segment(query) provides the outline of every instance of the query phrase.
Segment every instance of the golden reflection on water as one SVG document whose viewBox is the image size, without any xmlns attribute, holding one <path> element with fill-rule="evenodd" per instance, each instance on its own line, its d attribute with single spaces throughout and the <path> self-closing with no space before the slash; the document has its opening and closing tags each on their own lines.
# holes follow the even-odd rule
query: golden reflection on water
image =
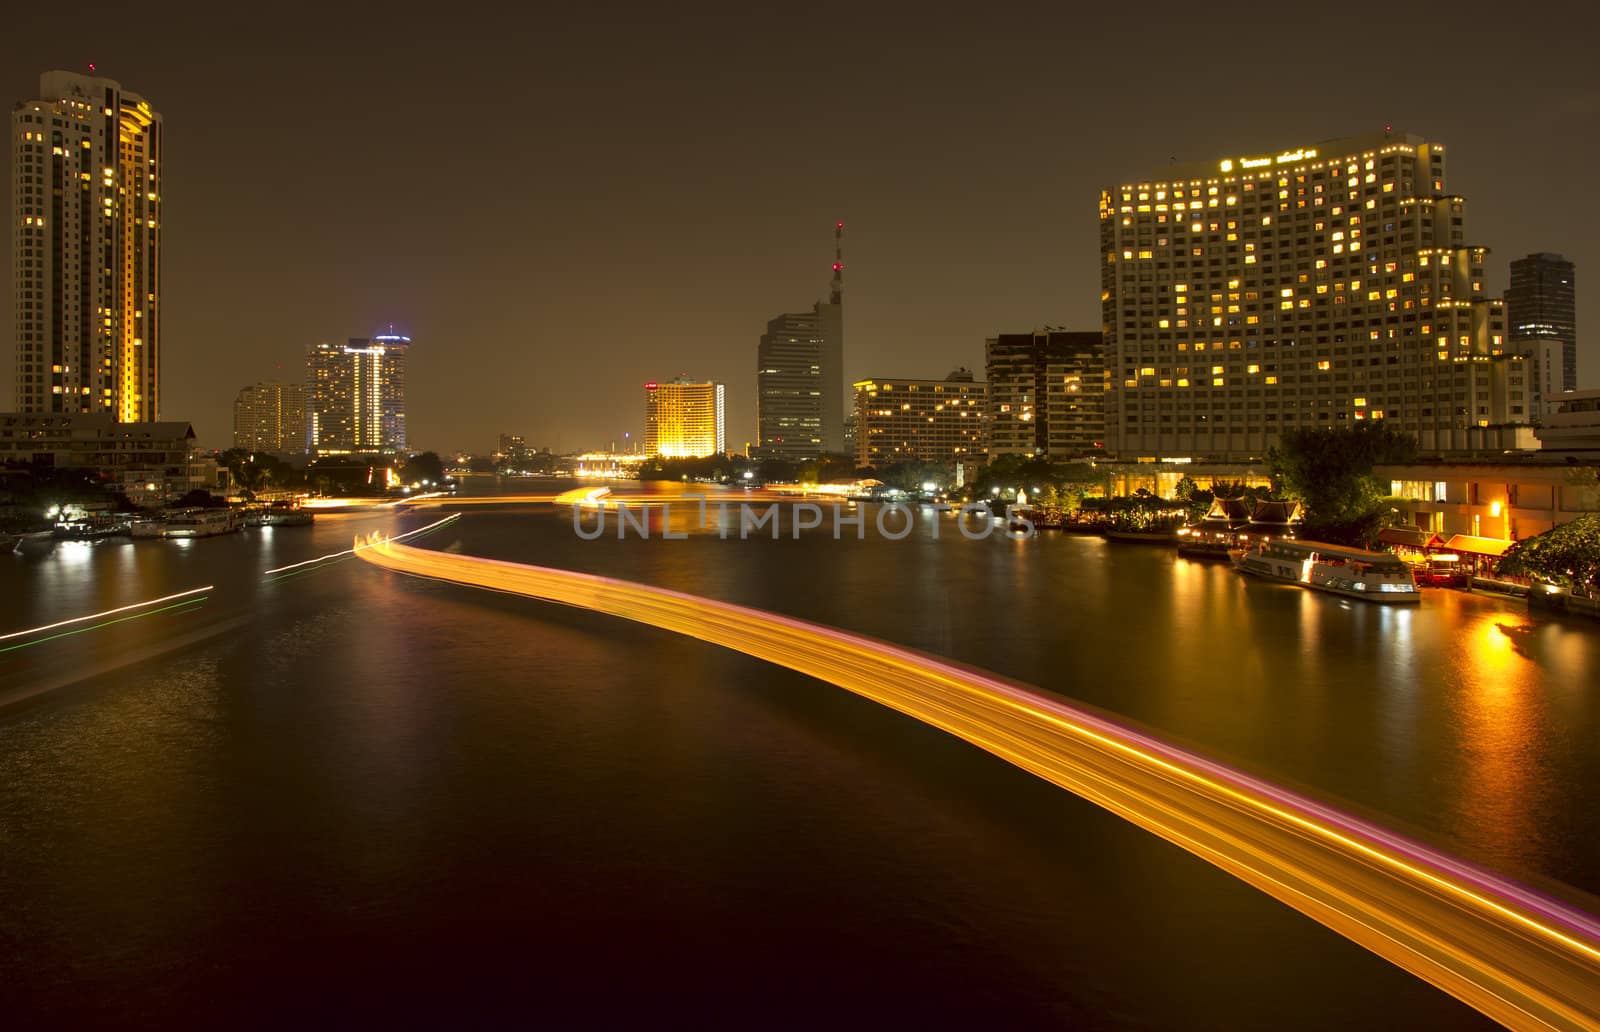
<svg viewBox="0 0 1600 1032">
<path fill-rule="evenodd" d="M 1478 614 L 1459 636 L 1460 648 L 1456 653 L 1453 708 L 1459 724 L 1462 774 L 1457 804 L 1478 846 L 1500 857 L 1525 857 L 1542 836 L 1542 826 L 1531 817 L 1540 809 L 1537 798 L 1545 792 L 1540 741 L 1546 733 L 1545 689 L 1539 666 L 1520 654 L 1518 641 L 1536 630 L 1521 614 L 1493 611 Z"/>
</svg>

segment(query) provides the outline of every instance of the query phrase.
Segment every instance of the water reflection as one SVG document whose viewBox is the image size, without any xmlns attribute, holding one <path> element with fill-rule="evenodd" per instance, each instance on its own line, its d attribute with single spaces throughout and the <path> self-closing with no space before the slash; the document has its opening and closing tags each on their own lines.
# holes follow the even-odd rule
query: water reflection
<svg viewBox="0 0 1600 1032">
<path fill-rule="evenodd" d="M 1516 646 L 1533 632 L 1530 624 L 1509 624 L 1502 613 L 1485 614 L 1462 629 L 1455 657 L 1454 709 L 1459 723 L 1462 775 L 1459 780 L 1456 807 L 1463 831 L 1481 850 L 1521 869 L 1534 869 L 1544 848 L 1544 823 L 1534 816 L 1548 808 L 1549 774 L 1543 757 L 1548 734 L 1543 676 Z"/>
</svg>

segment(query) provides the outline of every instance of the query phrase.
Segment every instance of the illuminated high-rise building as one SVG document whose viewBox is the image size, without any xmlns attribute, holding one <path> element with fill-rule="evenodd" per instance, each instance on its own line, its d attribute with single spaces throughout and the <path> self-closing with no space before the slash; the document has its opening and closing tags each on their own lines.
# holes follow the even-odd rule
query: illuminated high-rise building
<svg viewBox="0 0 1600 1032">
<path fill-rule="evenodd" d="M 1486 297 L 1483 270 L 1486 248 L 1468 243 L 1464 198 L 1448 193 L 1444 146 L 1410 135 L 1386 132 L 1255 155 L 1230 155 L 1200 164 L 1165 168 L 1160 175 L 1105 190 L 1100 204 L 1103 329 L 1110 380 L 1106 408 L 1108 449 L 1124 459 L 1175 457 L 1245 459 L 1263 456 L 1282 432 L 1295 428 L 1348 426 L 1370 418 L 1415 435 L 1423 453 L 1507 448 L 1532 417 L 1529 360 L 1508 344 L 1503 303 Z"/>
<path fill-rule="evenodd" d="M 843 362 L 842 253 L 842 223 L 838 223 L 829 300 L 817 302 L 810 311 L 783 314 L 770 321 L 758 344 L 757 399 L 757 453 L 763 456 L 801 461 L 825 452 L 843 452 L 845 431 Z"/>
<path fill-rule="evenodd" d="M 896 378 L 872 378 L 854 383 L 855 465 L 882 469 L 905 462 L 983 464 L 986 460 L 986 384 L 974 381 L 971 371 L 963 369 L 953 372 L 943 380 L 912 380 Z"/>
<path fill-rule="evenodd" d="M 402 454 L 407 448 L 405 401 L 405 362 L 411 338 L 391 333 L 370 338 L 353 338 L 344 344 L 317 343 L 308 350 L 308 438 L 311 452 L 316 456 L 359 454 Z"/>
<path fill-rule="evenodd" d="M 1511 261 L 1509 286 L 1505 298 L 1508 336 L 1516 350 L 1529 352 L 1535 356 L 1542 401 L 1556 393 L 1577 389 L 1577 353 L 1574 263 L 1560 254 L 1536 253 Z"/>
<path fill-rule="evenodd" d="M 261 382 L 239 391 L 234 406 L 234 447 L 277 454 L 302 455 L 307 452 L 307 393 L 305 385 L 274 382 Z"/>
<path fill-rule="evenodd" d="M 725 453 L 725 386 L 720 383 L 695 381 L 683 376 L 669 382 L 649 382 L 645 384 L 645 423 L 644 442 L 646 455 L 669 457 L 698 457 Z"/>
<path fill-rule="evenodd" d="M 154 422 L 159 415 L 161 191 L 161 118 L 147 102 L 111 79 L 53 70 L 40 76 L 39 98 L 17 104 L 12 114 L 17 408 L 23 412 L 108 412 L 119 422 Z"/>
</svg>

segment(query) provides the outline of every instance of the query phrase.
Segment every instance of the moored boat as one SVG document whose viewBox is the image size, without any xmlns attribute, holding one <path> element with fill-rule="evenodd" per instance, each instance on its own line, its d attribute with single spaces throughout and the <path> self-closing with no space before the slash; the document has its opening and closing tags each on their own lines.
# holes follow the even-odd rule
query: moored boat
<svg viewBox="0 0 1600 1032">
<path fill-rule="evenodd" d="M 196 538 L 213 536 L 240 531 L 244 525 L 243 517 L 231 509 L 194 509 L 174 515 L 164 522 L 164 538 Z"/>
<path fill-rule="evenodd" d="M 1419 603 L 1420 595 L 1411 570 L 1402 560 L 1391 554 L 1314 541 L 1278 539 L 1265 542 L 1234 553 L 1234 564 L 1239 572 L 1269 580 L 1280 581 L 1348 597 L 1389 604 Z"/>
<path fill-rule="evenodd" d="M 255 527 L 282 527 L 311 525 L 314 521 L 314 512 L 297 505 L 277 503 L 271 505 L 247 510 L 245 514 L 245 525 Z"/>
</svg>

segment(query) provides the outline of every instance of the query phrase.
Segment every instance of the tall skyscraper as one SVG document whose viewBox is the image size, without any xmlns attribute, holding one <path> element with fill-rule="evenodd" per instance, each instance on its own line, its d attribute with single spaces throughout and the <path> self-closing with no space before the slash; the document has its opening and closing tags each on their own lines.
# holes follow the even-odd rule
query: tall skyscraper
<svg viewBox="0 0 1600 1032">
<path fill-rule="evenodd" d="M 317 457 L 350 454 L 399 454 L 407 449 L 405 402 L 405 361 L 411 338 L 391 333 L 370 338 L 353 338 L 343 345 L 317 343 L 308 350 L 308 436 L 312 453 Z"/>
<path fill-rule="evenodd" d="M 154 422 L 159 415 L 161 184 L 161 118 L 147 102 L 111 79 L 53 70 L 40 76 L 39 99 L 18 103 L 12 117 L 14 168 L 14 255 L 17 329 L 17 408 L 24 412 L 108 412 L 119 422 Z"/>
<path fill-rule="evenodd" d="M 240 391 L 234 404 L 234 447 L 285 455 L 304 455 L 307 451 L 307 391 L 305 385 L 274 382 L 261 382 Z"/>
<path fill-rule="evenodd" d="M 812 458 L 824 451 L 841 452 L 844 447 L 844 412 L 842 274 L 842 222 L 835 225 L 836 249 L 828 302 L 818 301 L 809 312 L 783 314 L 770 321 L 758 344 L 757 453 L 762 456 L 792 460 Z"/>
<path fill-rule="evenodd" d="M 1507 342 L 1503 305 L 1484 294 L 1484 248 L 1467 243 L 1464 198 L 1447 193 L 1444 146 L 1413 136 L 1386 132 L 1260 155 L 1236 155 L 1200 164 L 1163 169 L 1159 176 L 1105 190 L 1100 205 L 1103 324 L 1110 381 L 1106 411 L 1108 448 L 1124 459 L 1190 456 L 1232 460 L 1260 457 L 1284 430 L 1380 419 L 1415 435 L 1424 453 L 1505 448 L 1532 416 L 1528 363 Z"/>
<path fill-rule="evenodd" d="M 650 382 L 645 384 L 645 453 L 652 456 L 677 457 L 697 457 L 726 453 L 725 420 L 725 386 L 720 383 L 695 381 L 683 376 L 669 382 Z"/>
<path fill-rule="evenodd" d="M 1505 297 L 1508 334 L 1516 350 L 1540 354 L 1549 349 L 1534 346 L 1559 341 L 1560 363 L 1559 368 L 1539 369 L 1540 383 L 1553 383 L 1559 391 L 1577 390 L 1577 354 L 1574 263 L 1559 254 L 1537 253 L 1510 262 L 1510 284 Z"/>
<path fill-rule="evenodd" d="M 985 341 L 990 454 L 1042 455 L 1066 459 L 1102 452 L 1105 438 L 1104 405 L 1106 370 L 1101 334 L 1097 333 L 1047 329 L 1020 334 L 1001 334 Z"/>
<path fill-rule="evenodd" d="M 952 372 L 945 380 L 913 380 L 889 378 L 872 378 L 855 383 L 855 465 L 879 469 L 911 461 L 933 463 L 967 462 L 977 466 L 986 460 L 986 384 L 975 382 L 969 369 Z"/>
</svg>

